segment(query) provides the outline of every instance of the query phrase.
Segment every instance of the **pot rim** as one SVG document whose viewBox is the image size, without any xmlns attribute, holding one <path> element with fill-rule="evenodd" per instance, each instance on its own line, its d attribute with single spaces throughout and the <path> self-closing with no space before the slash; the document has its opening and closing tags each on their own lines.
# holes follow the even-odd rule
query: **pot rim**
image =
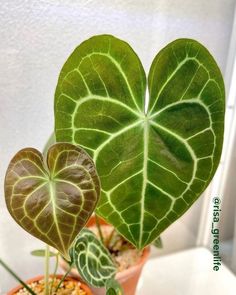
<svg viewBox="0 0 236 295">
<path fill-rule="evenodd" d="M 80 280 L 70 276 L 67 276 L 65 279 L 65 280 L 70 281 L 80 282 L 81 284 L 81 289 L 87 293 L 87 295 L 93 295 L 91 290 L 90 289 L 85 283 L 80 281 Z M 44 278 L 44 275 L 39 275 L 37 276 L 32 278 L 25 281 L 26 284 L 29 284 L 33 282 L 36 282 Z M 18 285 L 18 286 L 14 288 L 9 291 L 8 291 L 6 295 L 13 295 L 17 292 L 23 288 L 23 286 L 22 285 Z M 54 277 L 61 279 L 63 276 L 62 274 L 58 274 Z M 50 275 L 51 278 L 54 275 Z"/>
</svg>

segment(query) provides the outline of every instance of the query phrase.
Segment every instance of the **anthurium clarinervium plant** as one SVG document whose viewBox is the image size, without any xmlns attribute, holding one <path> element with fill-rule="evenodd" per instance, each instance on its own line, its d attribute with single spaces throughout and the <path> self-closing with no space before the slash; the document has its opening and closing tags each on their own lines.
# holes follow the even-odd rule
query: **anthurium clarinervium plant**
<svg viewBox="0 0 236 295">
<path fill-rule="evenodd" d="M 26 148 L 18 152 L 11 161 L 7 170 L 5 180 L 5 197 L 8 210 L 18 224 L 31 234 L 58 250 L 65 259 L 71 260 L 69 251 L 77 235 L 83 228 L 94 210 L 100 195 L 100 182 L 93 162 L 89 155 L 82 149 L 69 143 L 58 143 L 50 147 L 45 160 L 40 152 L 32 148 Z M 45 294 L 49 294 L 49 284 L 48 261 L 45 277 Z M 49 251 L 33 251 L 33 255 L 39 256 L 44 255 L 48 256 L 56 254 Z M 23 283 L 14 272 L 10 270 L 10 273 L 26 287 L 32 295 L 35 293 Z M 9 271 L 8 266 L 0 259 L 0 263 Z"/>
<path fill-rule="evenodd" d="M 153 61 L 147 78 L 139 58 L 130 46 L 125 42 L 109 35 L 101 35 L 90 38 L 75 49 L 62 68 L 55 95 L 55 130 L 56 140 L 80 145 L 90 154 L 96 166 L 101 182 L 101 197 L 96 210 L 97 214 L 113 225 L 127 240 L 139 249 L 145 247 L 157 238 L 165 229 L 185 212 L 197 199 L 211 181 L 219 162 L 222 147 L 224 123 L 225 96 L 223 79 L 217 64 L 207 49 L 195 40 L 187 39 L 179 39 L 169 44 L 159 52 Z"/>
<path fill-rule="evenodd" d="M 166 228 L 187 211 L 209 184 L 218 166 L 222 148 L 224 124 L 225 96 L 224 85 L 221 73 L 214 59 L 205 47 L 195 40 L 187 39 L 179 39 L 169 44 L 159 52 L 153 61 L 147 78 L 138 56 L 126 42 L 109 35 L 101 35 L 90 38 L 77 47 L 63 66 L 55 93 L 55 133 L 57 141 L 77 144 L 84 148 L 94 160 L 101 183 L 101 197 L 95 212 L 115 227 L 118 232 L 137 248 L 141 249 L 155 241 Z"/>
<path fill-rule="evenodd" d="M 46 164 L 39 152 L 33 149 L 22 150 L 12 160 L 7 172 L 5 184 L 7 206 L 12 216 L 24 229 L 58 250 L 71 264 L 75 264 L 81 276 L 90 284 L 96 287 L 107 286 L 107 294 L 119 294 L 121 291 L 114 279 L 116 269 L 109 253 L 101 241 L 91 231 L 82 228 L 96 207 L 96 213 L 112 225 L 127 240 L 140 250 L 151 243 L 157 241 L 161 233 L 193 204 L 211 181 L 219 162 L 222 147 L 224 123 L 224 84 L 219 68 L 208 50 L 194 39 L 179 39 L 171 43 L 161 50 L 154 59 L 147 78 L 139 58 L 127 43 L 109 35 L 101 35 L 90 38 L 77 47 L 62 68 L 55 94 L 55 129 L 56 141 L 60 142 L 49 149 Z"/>
<path fill-rule="evenodd" d="M 17 223 L 34 236 L 39 238 L 47 244 L 57 249 L 65 258 L 70 259 L 69 250 L 78 233 L 85 225 L 96 205 L 100 194 L 100 184 L 93 161 L 84 150 L 69 143 L 57 143 L 48 150 L 46 162 L 45 164 L 42 154 L 35 149 L 31 148 L 27 148 L 19 151 L 11 161 L 6 174 L 5 183 L 5 195 L 7 207 L 10 213 Z"/>
</svg>

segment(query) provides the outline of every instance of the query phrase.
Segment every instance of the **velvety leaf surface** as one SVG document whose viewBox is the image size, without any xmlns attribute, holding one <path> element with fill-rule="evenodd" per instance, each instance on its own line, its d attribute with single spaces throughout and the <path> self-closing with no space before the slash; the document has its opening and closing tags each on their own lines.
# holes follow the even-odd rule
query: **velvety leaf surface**
<svg viewBox="0 0 236 295">
<path fill-rule="evenodd" d="M 215 61 L 206 48 L 196 41 L 189 39 L 179 39 L 166 46 L 154 59 L 148 77 L 148 86 L 150 97 L 147 113 L 144 107 L 146 88 L 146 77 L 142 66 L 137 56 L 127 43 L 109 35 L 94 36 L 77 47 L 69 58 L 61 71 L 55 96 L 55 132 L 57 141 L 67 141 L 79 144 L 85 148 L 94 159 L 101 180 L 102 194 L 97 210 L 98 214 L 114 225 L 119 232 L 138 248 L 142 248 L 154 240 L 172 223 L 188 209 L 208 185 L 214 174 L 219 162 L 222 147 L 224 119 L 224 86 L 221 74 Z"/>
<path fill-rule="evenodd" d="M 9 212 L 19 225 L 31 234 L 59 250 L 65 258 L 69 258 L 68 251 L 78 233 L 83 227 L 92 213 L 98 201 L 100 190 L 100 185 L 96 170 L 92 160 L 85 151 L 80 148 L 68 143 L 59 143 L 52 146 L 48 151 L 46 163 L 43 162 L 43 158 L 40 152 L 32 148 L 27 148 L 18 152 L 11 161 L 7 170 L 5 180 L 5 194 L 6 202 Z"/>
<path fill-rule="evenodd" d="M 73 260 L 82 278 L 89 284 L 95 287 L 104 287 L 107 281 L 115 276 L 116 270 L 113 260 L 109 252 L 104 246 L 100 240 L 98 240 L 94 233 L 87 229 L 83 229 L 76 240 L 74 247 L 72 248 L 73 254 Z"/>
</svg>

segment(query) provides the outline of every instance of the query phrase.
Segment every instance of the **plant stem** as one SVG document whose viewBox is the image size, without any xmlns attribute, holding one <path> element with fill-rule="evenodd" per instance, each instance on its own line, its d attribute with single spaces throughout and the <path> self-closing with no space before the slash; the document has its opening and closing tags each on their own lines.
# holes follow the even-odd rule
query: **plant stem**
<svg viewBox="0 0 236 295">
<path fill-rule="evenodd" d="M 44 294 L 47 295 L 49 295 L 49 264 L 50 254 L 50 250 L 49 245 L 46 244 L 45 259 L 45 274 L 44 278 L 45 288 Z"/>
<path fill-rule="evenodd" d="M 54 269 L 53 276 L 51 284 L 50 291 L 49 293 L 52 294 L 53 286 L 54 282 L 58 267 L 59 259 L 59 253 L 57 252 L 55 257 L 56 259 L 55 268 Z"/>
<path fill-rule="evenodd" d="M 101 228 L 99 221 L 99 219 L 97 215 L 95 213 L 95 218 L 96 224 L 100 238 L 102 243 L 104 244 L 104 239 Z"/>
<path fill-rule="evenodd" d="M 113 228 L 106 242 L 106 245 L 109 249 L 109 245 L 113 237 L 115 232 L 115 228 Z"/>
<path fill-rule="evenodd" d="M 71 270 L 72 266 L 73 266 L 73 262 L 72 262 L 70 263 L 69 264 L 69 268 L 68 269 L 61 279 L 55 291 L 56 294 L 57 292 L 57 291 L 60 287 L 63 282 Z"/>
<path fill-rule="evenodd" d="M 19 278 L 17 274 L 12 271 L 8 266 L 9 265 L 6 265 L 0 258 L 0 263 L 8 273 L 10 273 L 25 289 L 27 289 L 30 294 L 35 295 L 37 294 L 25 283 Z"/>
</svg>

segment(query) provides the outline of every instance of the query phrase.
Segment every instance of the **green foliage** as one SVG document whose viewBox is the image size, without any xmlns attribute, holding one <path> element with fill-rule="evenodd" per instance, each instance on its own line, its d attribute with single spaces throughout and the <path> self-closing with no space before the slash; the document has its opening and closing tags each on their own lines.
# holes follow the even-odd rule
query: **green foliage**
<svg viewBox="0 0 236 295">
<path fill-rule="evenodd" d="M 57 141 L 71 142 L 81 145 L 92 156 L 101 180 L 102 194 L 97 209 L 97 214 L 115 226 L 122 235 L 139 249 L 151 243 L 172 223 L 182 215 L 198 198 L 212 179 L 220 159 L 223 138 L 225 98 L 223 81 L 219 68 L 208 50 L 194 39 L 179 39 L 169 44 L 156 55 L 147 78 L 139 58 L 127 43 L 109 35 L 101 35 L 90 38 L 77 47 L 64 65 L 59 78 L 55 96 L 55 132 Z M 147 86 L 149 91 L 149 103 L 145 112 L 145 97 Z"/>
<path fill-rule="evenodd" d="M 18 224 L 31 234 L 57 249 L 65 258 L 69 259 L 68 250 L 79 232 L 83 228 L 94 209 L 97 203 L 100 192 L 100 183 L 92 160 L 85 151 L 80 148 L 68 143 L 59 143 L 52 146 L 48 151 L 45 162 L 40 152 L 32 148 L 27 148 L 18 152 L 11 161 L 7 170 L 5 180 L 5 194 L 6 202 L 9 212 Z"/>
<path fill-rule="evenodd" d="M 110 254 L 104 246 L 100 240 L 98 240 L 94 233 L 87 229 L 83 229 L 78 236 L 72 250 L 73 252 L 73 261 L 76 266 L 79 273 L 84 280 L 89 284 L 95 287 L 104 287 L 107 281 L 115 276 L 116 271 L 116 267 Z"/>
<path fill-rule="evenodd" d="M 106 283 L 106 295 L 124 295 L 123 289 L 122 288 L 118 282 L 113 278 L 109 280 Z"/>
<path fill-rule="evenodd" d="M 159 249 L 163 248 L 163 245 L 161 237 L 159 237 L 153 241 L 152 245 L 156 247 L 157 248 L 161 248 Z"/>
</svg>

